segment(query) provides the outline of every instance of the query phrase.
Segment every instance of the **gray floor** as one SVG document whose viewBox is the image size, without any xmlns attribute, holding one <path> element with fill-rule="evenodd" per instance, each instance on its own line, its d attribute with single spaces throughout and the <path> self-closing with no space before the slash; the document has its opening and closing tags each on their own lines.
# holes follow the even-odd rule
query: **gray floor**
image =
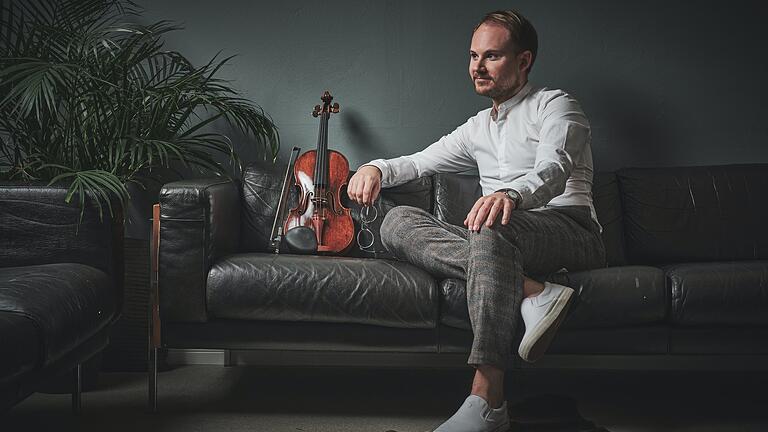
<svg viewBox="0 0 768 432">
<path fill-rule="evenodd" d="M 15 407 L 0 424 L 1 431 L 56 431 L 67 430 L 90 431 L 355 431 L 429 431 L 452 413 L 466 396 L 470 378 L 469 370 L 298 368 L 273 368 L 202 366 L 184 366 L 160 374 L 160 414 L 146 413 L 146 383 L 144 374 L 122 373 L 101 374 L 99 388 L 83 394 L 83 415 L 79 418 L 71 416 L 68 395 L 36 394 Z M 582 416 L 612 432 L 645 431 L 768 431 L 768 373 L 656 372 L 525 371 L 509 379 L 507 393 L 515 412 L 533 414 L 523 408 L 547 395 L 560 395 L 575 399 Z M 582 428 L 555 428 L 529 425 L 514 427 L 514 431 L 576 431 Z M 552 415 L 563 408 L 539 406 Z"/>
</svg>

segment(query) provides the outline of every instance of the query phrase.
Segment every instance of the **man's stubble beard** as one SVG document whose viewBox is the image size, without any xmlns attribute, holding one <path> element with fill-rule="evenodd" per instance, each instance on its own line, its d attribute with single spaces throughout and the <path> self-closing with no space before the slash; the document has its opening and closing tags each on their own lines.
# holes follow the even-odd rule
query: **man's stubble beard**
<svg viewBox="0 0 768 432">
<path fill-rule="evenodd" d="M 486 89 L 478 88 L 478 86 L 475 86 L 475 90 L 476 94 L 493 99 L 497 98 L 503 94 L 503 90 L 493 87 L 495 88 Z"/>
<path fill-rule="evenodd" d="M 492 81 L 495 85 L 487 89 L 482 89 L 477 86 L 473 79 L 473 86 L 476 93 L 481 96 L 487 97 L 493 100 L 497 100 L 501 99 L 505 100 L 513 96 L 523 87 L 523 84 L 518 80 L 507 86 L 499 86 L 496 81 Z"/>
</svg>

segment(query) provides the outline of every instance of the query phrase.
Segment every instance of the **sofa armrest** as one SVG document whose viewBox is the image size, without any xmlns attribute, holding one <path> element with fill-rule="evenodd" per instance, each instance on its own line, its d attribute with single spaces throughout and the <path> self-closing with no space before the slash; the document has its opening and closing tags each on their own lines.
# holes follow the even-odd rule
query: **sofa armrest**
<svg viewBox="0 0 768 432">
<path fill-rule="evenodd" d="M 160 229 L 158 279 L 161 317 L 165 321 L 190 322 L 203 322 L 207 320 L 206 299 L 206 282 L 209 269 L 219 257 L 236 252 L 239 246 L 240 226 L 240 198 L 237 184 L 232 180 L 220 178 L 175 181 L 164 185 L 160 192 Z"/>
</svg>

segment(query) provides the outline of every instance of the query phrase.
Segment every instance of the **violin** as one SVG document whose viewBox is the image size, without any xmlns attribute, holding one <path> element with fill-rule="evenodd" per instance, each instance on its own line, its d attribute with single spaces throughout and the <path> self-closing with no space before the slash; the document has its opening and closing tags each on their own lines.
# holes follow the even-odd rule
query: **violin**
<svg viewBox="0 0 768 432">
<path fill-rule="evenodd" d="M 349 172 L 349 163 L 345 156 L 334 150 L 328 149 L 328 121 L 331 114 L 339 113 L 339 103 L 330 104 L 333 98 L 327 90 L 321 97 L 323 105 L 316 105 L 312 113 L 313 117 L 320 117 L 319 133 L 317 149 L 307 151 L 298 157 L 294 166 L 294 175 L 295 183 L 299 190 L 297 207 L 290 209 L 282 231 L 286 233 L 292 228 L 305 226 L 313 229 L 317 242 L 317 252 L 325 254 L 340 254 L 346 252 L 352 246 L 354 235 L 354 225 L 349 208 L 343 206 L 341 200 L 341 190 L 346 185 Z"/>
</svg>

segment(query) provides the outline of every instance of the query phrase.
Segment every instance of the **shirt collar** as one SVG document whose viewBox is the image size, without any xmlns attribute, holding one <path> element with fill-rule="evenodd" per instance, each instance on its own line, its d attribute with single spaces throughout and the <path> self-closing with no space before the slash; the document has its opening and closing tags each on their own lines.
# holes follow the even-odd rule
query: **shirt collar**
<svg viewBox="0 0 768 432">
<path fill-rule="evenodd" d="M 512 97 L 500 104 L 496 110 L 492 108 L 491 112 L 491 116 L 495 122 L 499 117 L 503 117 L 508 113 L 510 109 L 518 104 L 529 94 L 532 87 L 530 80 Z"/>
</svg>

